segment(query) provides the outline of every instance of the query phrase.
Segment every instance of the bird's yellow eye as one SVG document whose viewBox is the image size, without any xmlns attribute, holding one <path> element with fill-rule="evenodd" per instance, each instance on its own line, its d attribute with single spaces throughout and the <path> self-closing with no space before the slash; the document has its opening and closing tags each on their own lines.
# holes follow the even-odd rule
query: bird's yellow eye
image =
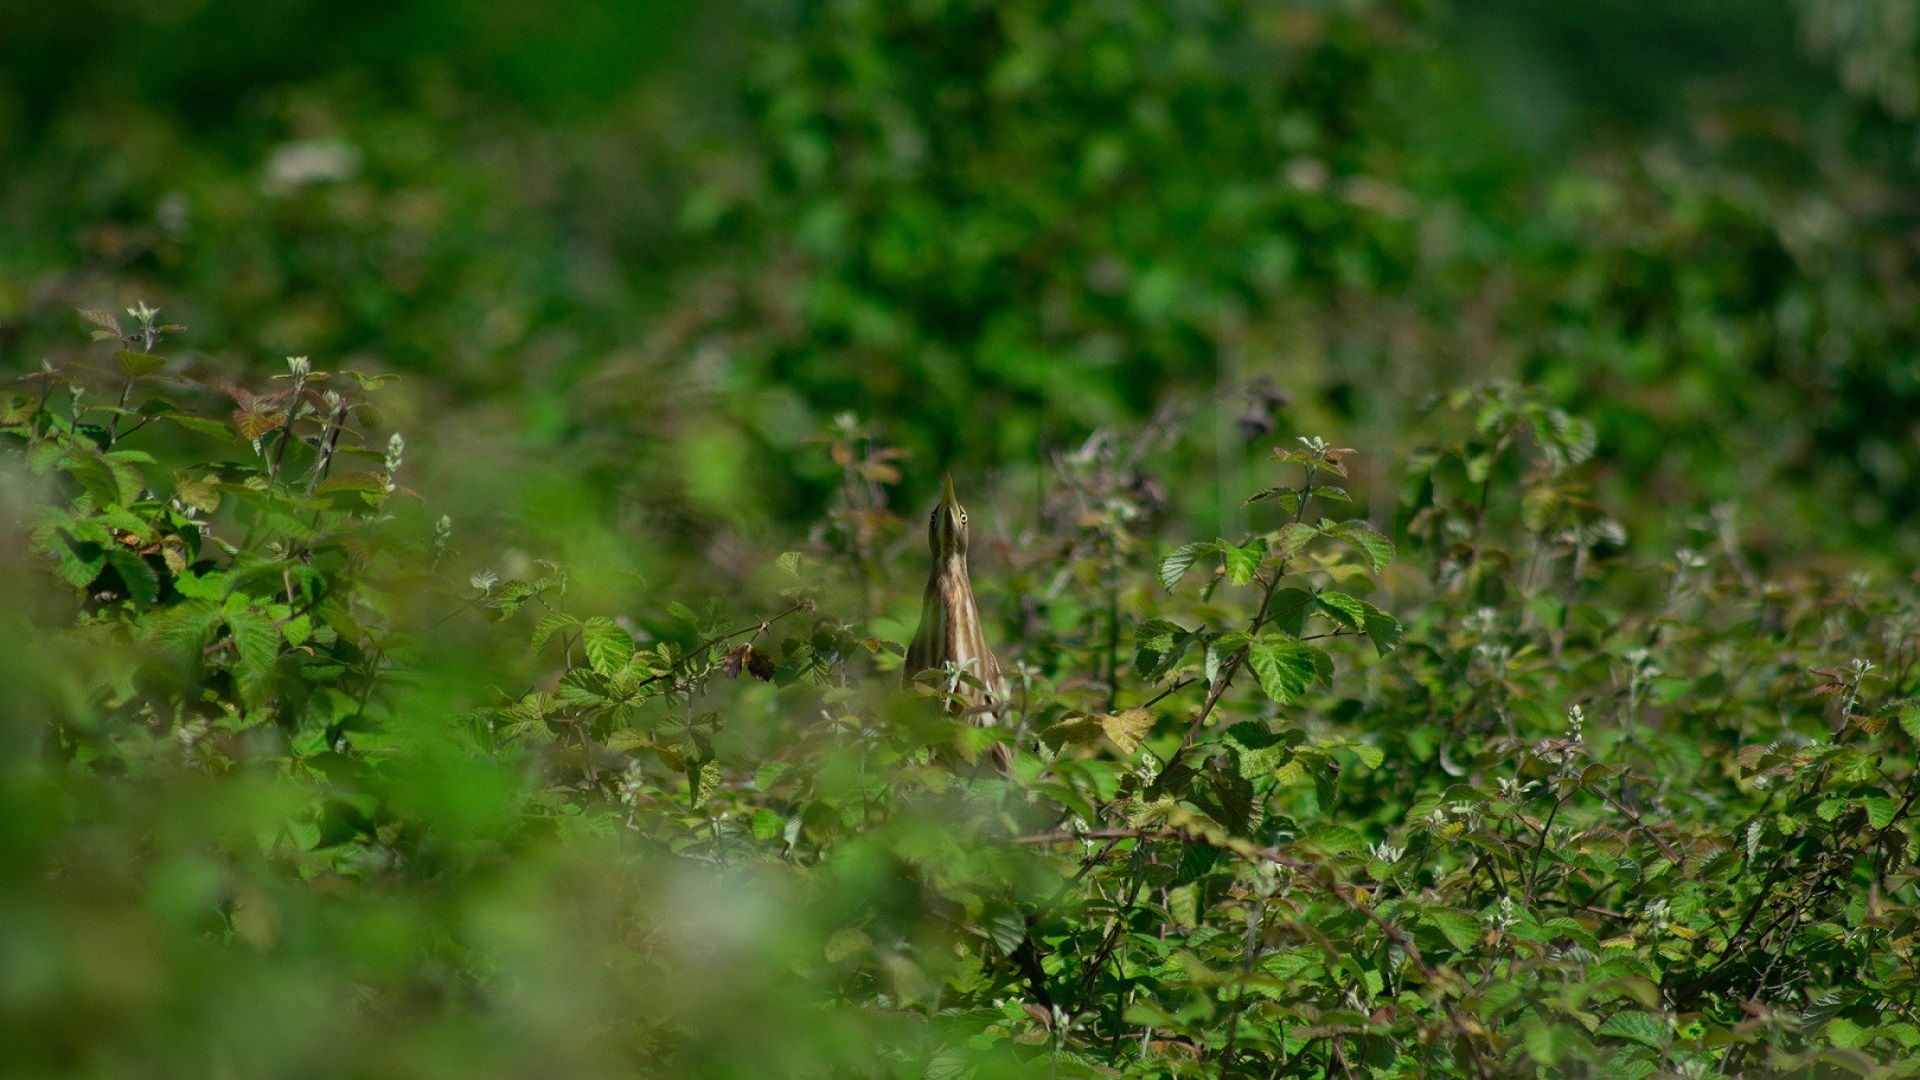
<svg viewBox="0 0 1920 1080">
<path fill-rule="evenodd" d="M 967 514 L 963 511 L 960 516 L 960 522 L 965 525 L 967 521 Z"/>
</svg>

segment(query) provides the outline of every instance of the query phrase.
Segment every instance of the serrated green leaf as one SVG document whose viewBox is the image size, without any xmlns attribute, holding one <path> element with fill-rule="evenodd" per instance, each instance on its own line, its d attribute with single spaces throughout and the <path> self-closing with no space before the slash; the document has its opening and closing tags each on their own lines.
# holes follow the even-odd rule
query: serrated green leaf
<svg viewBox="0 0 1920 1080">
<path fill-rule="evenodd" d="M 534 586 L 520 580 L 510 580 L 496 587 L 488 598 L 490 602 L 489 614 L 497 620 L 511 617 L 526 600 L 535 594 Z"/>
<path fill-rule="evenodd" d="M 1327 854 L 1342 854 L 1366 849 L 1366 840 L 1357 830 L 1344 826 L 1334 825 L 1321 827 L 1307 837 L 1309 842 Z"/>
<path fill-rule="evenodd" d="M 82 454 L 67 459 L 62 463 L 67 472 L 92 498 L 95 506 L 102 507 L 121 503 L 119 482 L 113 471 L 104 459 L 94 454 Z"/>
<path fill-rule="evenodd" d="M 1431 907 L 1422 911 L 1422 918 L 1440 932 L 1455 949 L 1464 952 L 1469 950 L 1481 940 L 1486 930 L 1478 918 L 1472 914 L 1452 908 Z"/>
<path fill-rule="evenodd" d="M 250 702 L 260 700 L 270 680 L 278 656 L 281 639 L 280 631 L 271 618 L 251 607 L 236 611 L 229 611 L 224 618 L 233 640 L 236 659 L 234 669 L 242 690 L 242 697 Z"/>
<path fill-rule="evenodd" d="M 204 600 L 192 600 L 172 606 L 148 619 L 144 627 L 147 640 L 155 644 L 177 647 L 185 658 L 195 665 L 199 663 L 204 649 L 223 622 L 220 611 L 212 604 Z"/>
<path fill-rule="evenodd" d="M 1873 796 L 1860 799 L 1861 804 L 1867 811 L 1869 822 L 1874 829 L 1883 829 L 1892 823 L 1896 816 L 1898 809 L 1896 801 L 1887 797 Z"/>
<path fill-rule="evenodd" d="M 1306 690 L 1321 673 L 1326 657 L 1322 650 L 1294 639 L 1271 635 L 1262 637 L 1249 645 L 1248 664 L 1256 674 L 1265 693 L 1279 704 L 1288 704 Z"/>
<path fill-rule="evenodd" d="M 1136 676 L 1148 682 L 1156 682 L 1178 664 L 1195 636 L 1178 625 L 1164 619 L 1150 619 L 1142 622 L 1135 628 L 1134 635 L 1137 648 L 1134 667 Z"/>
<path fill-rule="evenodd" d="M 1306 589 L 1289 587 L 1276 590 L 1268 603 L 1266 625 L 1293 637 L 1298 637 L 1302 634 L 1307 615 L 1314 608 L 1314 594 Z"/>
<path fill-rule="evenodd" d="M 1262 750 L 1273 746 L 1284 741 L 1284 737 L 1263 723 L 1255 721 L 1241 721 L 1228 728 L 1223 737 L 1228 743 L 1249 750 Z"/>
<path fill-rule="evenodd" d="M 235 434 L 230 427 L 223 423 L 179 412 L 167 412 L 157 418 L 194 432 L 223 439 L 230 439 Z"/>
<path fill-rule="evenodd" d="M 1612 1014 L 1595 1030 L 1597 1035 L 1624 1038 L 1657 1049 L 1664 1045 L 1668 1034 L 1666 1022 L 1660 1018 L 1642 1010 L 1626 1009 Z"/>
<path fill-rule="evenodd" d="M 693 803 L 696 807 L 704 805 L 718 789 L 722 779 L 721 771 L 717 763 L 711 760 L 704 760 L 695 765 L 689 764 L 689 780 Z"/>
<path fill-rule="evenodd" d="M 1362 601 L 1365 614 L 1362 629 L 1376 649 L 1377 654 L 1383 656 L 1395 649 L 1404 640 L 1404 628 L 1396 617 L 1370 604 Z"/>
<path fill-rule="evenodd" d="M 1326 526 L 1323 531 L 1354 546 L 1366 556 L 1376 574 L 1390 564 L 1395 556 L 1395 548 L 1391 541 L 1374 530 L 1372 526 L 1363 519 L 1353 519 Z"/>
<path fill-rule="evenodd" d="M 599 674 L 606 675 L 625 667 L 635 651 L 633 642 L 628 632 L 607 618 L 596 616 L 581 622 L 582 645 L 590 666 Z"/>
<path fill-rule="evenodd" d="M 1575 1048 L 1574 1037 L 1571 1030 L 1561 1025 L 1553 1024 L 1535 1020 L 1524 1029 L 1523 1041 L 1528 1054 L 1534 1061 L 1542 1065 L 1553 1065 Z"/>
<path fill-rule="evenodd" d="M 1826 1026 L 1826 1035 L 1833 1046 L 1844 1049 L 1859 1049 L 1871 1043 L 1877 1035 L 1877 1029 L 1862 1026 L 1845 1017 L 1834 1017 Z"/>
<path fill-rule="evenodd" d="M 987 905 L 981 916 L 981 923 L 989 938 L 1003 956 L 1011 956 L 1026 939 L 1027 932 L 1025 920 L 1017 908 L 1003 901 L 994 901 Z"/>
<path fill-rule="evenodd" d="M 113 545 L 104 550 L 105 562 L 116 570 L 124 583 L 129 597 L 143 607 L 151 605 L 158 597 L 159 582 L 156 571 L 144 558 L 124 547 Z"/>
<path fill-rule="evenodd" d="M 542 649 L 555 633 L 579 626 L 578 620 L 566 613 L 554 612 L 541 618 L 534 626 L 531 639 L 531 647 L 536 651 Z"/>
<path fill-rule="evenodd" d="M 1284 525 L 1273 534 L 1272 547 L 1275 555 L 1284 559 L 1298 554 L 1311 540 L 1319 535 L 1321 531 L 1319 526 L 1302 522 L 1293 522 Z"/>
<path fill-rule="evenodd" d="M 161 357 L 132 350 L 122 350 L 116 353 L 115 361 L 120 370 L 129 377 L 137 377 L 150 374 L 161 369 L 165 364 L 165 360 Z"/>
<path fill-rule="evenodd" d="M 1167 894 L 1168 914 L 1175 923 L 1182 926 L 1193 927 L 1199 925 L 1200 899 L 1195 885 L 1190 883 L 1170 890 Z"/>
<path fill-rule="evenodd" d="M 183 574 L 176 578 L 174 583 L 176 590 L 186 597 L 216 601 L 224 600 L 233 588 L 233 576 L 228 572 L 211 572 L 203 575 Z"/>
<path fill-rule="evenodd" d="M 47 547 L 57 559 L 57 571 L 60 577 L 76 588 L 84 588 L 94 581 L 106 565 L 106 545 L 91 541 L 72 541 L 61 537 L 53 540 Z"/>
<path fill-rule="evenodd" d="M 1367 605 L 1359 599 L 1337 591 L 1327 590 L 1315 596 L 1315 606 L 1339 624 L 1349 629 L 1358 631 L 1364 626 Z"/>
<path fill-rule="evenodd" d="M 1379 768 L 1384 763 L 1384 752 L 1378 747 L 1365 743 L 1349 743 L 1346 748 L 1357 756 L 1362 763 L 1370 770 Z"/>
<path fill-rule="evenodd" d="M 1222 543 L 1218 540 L 1185 544 L 1176 548 L 1162 559 L 1159 569 L 1159 579 L 1164 588 L 1170 592 L 1174 590 L 1193 564 L 1200 556 L 1220 549 Z"/>
<path fill-rule="evenodd" d="M 602 706 L 610 703 L 605 679 L 591 670 L 576 668 L 562 677 L 556 692 L 557 697 L 566 704 L 589 707 Z"/>
<path fill-rule="evenodd" d="M 1257 538 L 1245 546 L 1221 545 L 1225 561 L 1229 583 L 1236 586 L 1245 584 L 1253 579 L 1266 555 L 1266 546 L 1263 539 Z"/>
</svg>

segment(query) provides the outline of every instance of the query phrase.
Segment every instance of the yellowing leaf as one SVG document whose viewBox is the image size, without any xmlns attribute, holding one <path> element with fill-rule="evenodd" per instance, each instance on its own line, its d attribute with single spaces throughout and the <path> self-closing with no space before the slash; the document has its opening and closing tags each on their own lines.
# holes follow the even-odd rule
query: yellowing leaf
<svg viewBox="0 0 1920 1080">
<path fill-rule="evenodd" d="M 1151 732 L 1155 719 L 1150 711 L 1143 709 L 1129 709 L 1118 713 L 1101 716 L 1099 722 L 1104 733 L 1124 755 L 1130 756 L 1136 752 L 1144 738 Z"/>
</svg>

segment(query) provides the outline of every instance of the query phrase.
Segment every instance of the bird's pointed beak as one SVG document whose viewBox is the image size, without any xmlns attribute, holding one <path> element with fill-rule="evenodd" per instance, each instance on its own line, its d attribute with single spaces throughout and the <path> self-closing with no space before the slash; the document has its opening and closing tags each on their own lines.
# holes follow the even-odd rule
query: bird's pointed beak
<svg viewBox="0 0 1920 1080">
<path fill-rule="evenodd" d="M 959 505 L 954 489 L 951 474 L 945 476 L 941 507 L 949 509 L 958 509 Z"/>
</svg>

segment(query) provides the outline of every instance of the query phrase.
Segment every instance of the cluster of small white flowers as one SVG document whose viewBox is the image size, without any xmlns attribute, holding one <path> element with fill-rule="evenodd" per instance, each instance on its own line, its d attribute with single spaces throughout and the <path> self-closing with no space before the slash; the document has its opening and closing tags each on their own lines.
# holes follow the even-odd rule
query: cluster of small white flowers
<svg viewBox="0 0 1920 1080">
<path fill-rule="evenodd" d="M 1670 924 L 1670 905 L 1668 900 L 1662 898 L 1651 902 L 1645 910 L 1644 915 L 1648 924 L 1650 932 L 1657 935 L 1665 932 Z"/>
<path fill-rule="evenodd" d="M 1495 912 L 1487 919 L 1494 928 L 1505 931 L 1520 922 L 1518 907 L 1510 894 L 1502 897 Z"/>
<path fill-rule="evenodd" d="M 390 494 L 396 489 L 395 477 L 402 464 L 405 445 L 405 440 L 399 432 L 394 432 L 390 437 L 385 460 L 385 489 Z"/>
<path fill-rule="evenodd" d="M 1498 628 L 1499 612 L 1491 606 L 1482 606 L 1461 620 L 1462 629 L 1475 636 L 1484 637 L 1490 635 Z"/>
</svg>

